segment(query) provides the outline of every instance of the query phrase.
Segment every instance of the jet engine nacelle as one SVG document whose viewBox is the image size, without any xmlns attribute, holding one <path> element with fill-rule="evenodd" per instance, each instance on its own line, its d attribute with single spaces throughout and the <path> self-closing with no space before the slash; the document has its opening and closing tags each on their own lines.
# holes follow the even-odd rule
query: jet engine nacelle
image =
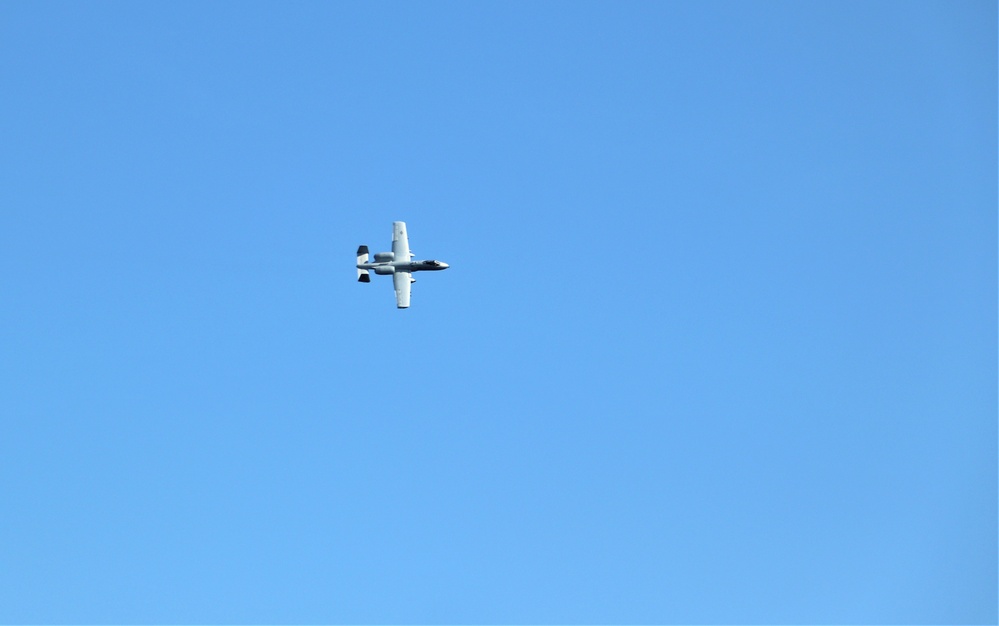
<svg viewBox="0 0 999 626">
<path fill-rule="evenodd" d="M 379 252 L 374 255 L 375 262 L 390 262 L 394 260 L 394 252 Z"/>
<path fill-rule="evenodd" d="M 379 275 L 389 275 L 394 273 L 394 267 L 390 266 L 380 266 L 373 268 L 374 272 Z"/>
</svg>

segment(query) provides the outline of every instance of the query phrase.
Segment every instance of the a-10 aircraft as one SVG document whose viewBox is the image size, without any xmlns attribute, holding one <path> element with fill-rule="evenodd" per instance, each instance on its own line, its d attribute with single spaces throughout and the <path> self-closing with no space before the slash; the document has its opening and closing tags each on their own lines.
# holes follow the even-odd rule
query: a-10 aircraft
<svg viewBox="0 0 999 626">
<path fill-rule="evenodd" d="M 379 275 L 393 275 L 397 306 L 401 310 L 410 306 L 411 284 L 416 282 L 411 273 L 419 271 L 434 271 L 447 269 L 449 264 L 434 260 L 412 260 L 413 256 L 410 252 L 405 222 L 397 221 L 393 223 L 392 252 L 379 252 L 374 255 L 374 262 L 369 262 L 369 251 L 366 245 L 359 246 L 357 253 L 357 266 L 358 282 L 370 283 L 369 269 Z"/>
</svg>

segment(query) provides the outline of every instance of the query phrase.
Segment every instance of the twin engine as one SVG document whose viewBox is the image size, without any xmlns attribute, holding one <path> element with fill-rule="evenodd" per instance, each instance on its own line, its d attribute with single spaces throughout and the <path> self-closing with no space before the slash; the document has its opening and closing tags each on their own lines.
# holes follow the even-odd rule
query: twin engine
<svg viewBox="0 0 999 626">
<path fill-rule="evenodd" d="M 375 262 L 390 262 L 394 260 L 394 252 L 379 252 L 374 255 Z"/>
<path fill-rule="evenodd" d="M 390 266 L 377 266 L 372 269 L 377 275 L 390 275 L 394 273 L 394 267 Z"/>
</svg>

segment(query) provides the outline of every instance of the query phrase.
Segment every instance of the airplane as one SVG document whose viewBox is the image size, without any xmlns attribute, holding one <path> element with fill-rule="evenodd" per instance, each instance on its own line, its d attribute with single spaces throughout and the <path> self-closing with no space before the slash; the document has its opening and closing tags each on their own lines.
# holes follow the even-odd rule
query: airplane
<svg viewBox="0 0 999 626">
<path fill-rule="evenodd" d="M 450 265 L 436 260 L 412 260 L 413 255 L 410 251 L 405 221 L 395 221 L 393 225 L 392 252 L 379 252 L 374 255 L 374 262 L 369 263 L 369 251 L 366 245 L 359 246 L 357 252 L 357 268 L 358 282 L 370 283 L 369 269 L 378 275 L 393 275 L 397 307 L 401 309 L 409 308 L 411 284 L 416 282 L 411 273 L 419 271 L 437 271 L 447 269 Z"/>
</svg>

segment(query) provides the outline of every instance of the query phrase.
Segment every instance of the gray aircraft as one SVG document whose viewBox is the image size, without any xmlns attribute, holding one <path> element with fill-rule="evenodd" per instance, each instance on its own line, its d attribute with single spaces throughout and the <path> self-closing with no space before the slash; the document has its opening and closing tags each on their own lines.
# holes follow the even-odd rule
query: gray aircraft
<svg viewBox="0 0 999 626">
<path fill-rule="evenodd" d="M 358 282 L 370 283 L 369 270 L 379 275 L 393 275 L 397 306 L 401 309 L 410 307 L 410 298 L 411 284 L 416 282 L 411 273 L 419 271 L 434 271 L 447 269 L 449 264 L 434 260 L 413 260 L 410 252 L 405 222 L 397 221 L 393 223 L 392 252 L 379 252 L 374 255 L 374 262 L 369 262 L 369 251 L 366 245 L 359 246 L 357 253 L 357 266 Z"/>
</svg>

